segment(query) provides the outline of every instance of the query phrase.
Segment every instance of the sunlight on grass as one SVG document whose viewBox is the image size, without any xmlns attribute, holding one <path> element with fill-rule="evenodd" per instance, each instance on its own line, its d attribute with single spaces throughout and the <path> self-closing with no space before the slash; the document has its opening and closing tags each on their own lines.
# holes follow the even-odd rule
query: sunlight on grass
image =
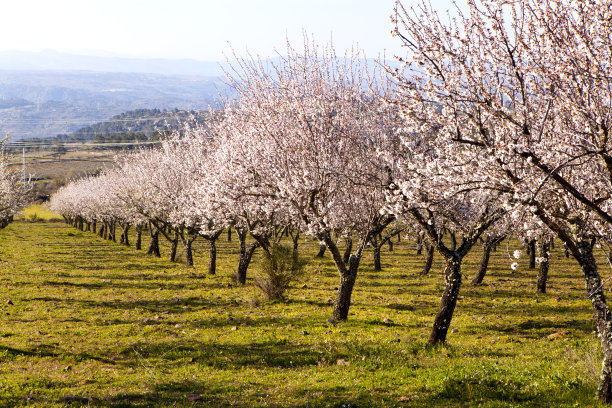
<svg viewBox="0 0 612 408">
<path fill-rule="evenodd" d="M 374 272 L 371 253 L 366 254 L 357 279 L 349 321 L 338 324 L 327 323 L 339 278 L 328 255 L 322 259 L 315 258 L 318 242 L 300 241 L 300 252 L 309 259 L 304 280 L 289 289 L 285 301 L 266 301 L 253 283 L 254 268 L 245 287 L 233 285 L 232 277 L 238 261 L 238 243 L 223 236 L 218 245 L 218 274 L 208 276 L 206 242 L 196 240 L 195 269 L 153 257 L 59 223 L 16 222 L 0 232 L 1 275 L 0 324 L 0 406 L 70 407 L 75 406 L 136 407 L 286 407 L 550 407 L 599 406 L 594 394 L 602 355 L 593 332 L 592 310 L 583 292 L 584 285 L 577 266 L 556 249 L 551 256 L 551 276 L 547 295 L 535 295 L 535 270 L 510 271 L 505 248 L 494 253 L 490 271 L 482 287 L 463 286 L 446 347 L 428 348 L 426 342 L 442 291 L 442 264 L 437 260 L 430 276 L 419 276 L 424 257 L 415 255 L 414 241 L 396 243 L 394 252 L 383 251 L 383 272 Z M 477 250 L 465 262 L 466 283 L 477 267 L 480 254 Z M 261 256 L 255 255 L 255 269 Z M 550 339 L 553 333 L 566 333 Z"/>
<path fill-rule="evenodd" d="M 62 220 L 61 215 L 55 213 L 50 210 L 46 205 L 40 204 L 32 204 L 21 212 L 18 217 L 19 218 L 29 221 L 43 221 Z"/>
</svg>

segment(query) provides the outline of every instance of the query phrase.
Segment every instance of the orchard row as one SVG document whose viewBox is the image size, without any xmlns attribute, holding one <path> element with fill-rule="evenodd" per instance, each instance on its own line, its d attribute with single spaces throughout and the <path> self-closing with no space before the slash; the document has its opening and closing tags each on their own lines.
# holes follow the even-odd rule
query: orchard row
<svg viewBox="0 0 612 408">
<path fill-rule="evenodd" d="M 244 283 L 249 259 L 256 247 L 268 253 L 285 231 L 307 234 L 322 242 L 333 257 L 340 279 L 332 319 L 347 319 L 353 289 L 366 245 L 376 246 L 400 229 L 423 235 L 428 246 L 444 257 L 446 284 L 429 339 L 430 344 L 445 342 L 462 282 L 461 262 L 480 240 L 493 244 L 509 234 L 540 243 L 540 261 L 546 262 L 548 244 L 553 236 L 561 241 L 581 266 L 604 354 L 599 396 L 604 402 L 612 402 L 612 319 L 593 252 L 595 245 L 606 246 L 612 237 L 612 3 L 559 0 L 468 1 L 465 10 L 456 10 L 456 17 L 446 22 L 426 1 L 408 10 L 398 2 L 393 14 L 394 34 L 409 54 L 399 60 L 401 67 L 368 64 L 361 54 L 337 56 L 332 46 L 321 47 L 306 39 L 303 48 L 289 48 L 277 61 L 239 60 L 228 75 L 238 97 L 226 101 L 206 125 L 192 126 L 163 143 L 158 149 L 129 154 L 118 159 L 115 167 L 94 178 L 79 180 L 59 191 L 53 198 L 53 208 L 71 220 L 102 224 L 104 229 L 152 224 L 152 235 L 160 233 L 174 243 L 183 242 L 187 255 L 194 239 L 199 236 L 214 242 L 224 228 L 234 227 L 242 240 L 238 280 Z M 444 232 L 456 238 L 455 246 L 443 239 Z M 339 246 L 338 235 L 347 244 L 342 251 Z M 247 233 L 255 240 L 247 246 Z"/>
</svg>

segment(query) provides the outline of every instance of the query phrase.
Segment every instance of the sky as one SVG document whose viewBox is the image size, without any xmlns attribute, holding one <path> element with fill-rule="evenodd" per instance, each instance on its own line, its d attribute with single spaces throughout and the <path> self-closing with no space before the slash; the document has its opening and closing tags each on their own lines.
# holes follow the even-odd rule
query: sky
<svg viewBox="0 0 612 408">
<path fill-rule="evenodd" d="M 177 59 L 193 59 L 207 61 L 231 60 L 232 48 L 238 56 L 248 53 L 266 58 L 282 53 L 287 39 L 293 44 L 301 44 L 304 32 L 321 44 L 332 40 L 337 52 L 341 53 L 356 45 L 370 57 L 377 57 L 384 52 L 389 57 L 402 52 L 398 40 L 390 36 L 391 24 L 389 18 L 393 10 L 394 0 L 130 0 L 15 0 L 3 2 L 0 26 L 0 51 L 13 50 L 31 51 L 54 50 L 85 55 Z M 431 4 L 440 9 L 450 8 L 450 1 L 434 0 Z M 408 4 L 414 0 L 403 0 Z"/>
</svg>

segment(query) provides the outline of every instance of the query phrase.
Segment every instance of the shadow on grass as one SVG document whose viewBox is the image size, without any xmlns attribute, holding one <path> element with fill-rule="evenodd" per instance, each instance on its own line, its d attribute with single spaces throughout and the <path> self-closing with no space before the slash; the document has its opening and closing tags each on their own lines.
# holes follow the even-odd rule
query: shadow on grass
<svg viewBox="0 0 612 408">
<path fill-rule="evenodd" d="M 502 378 L 487 373 L 471 372 L 462 377 L 449 377 L 444 380 L 441 390 L 424 398 L 411 400 L 407 406 L 416 407 L 479 406 L 515 406 L 535 408 L 544 407 L 579 406 L 571 403 L 577 401 L 587 401 L 592 400 L 595 405 L 595 389 L 581 382 L 569 382 L 559 379 L 563 384 L 556 384 L 553 389 L 546 387 L 536 387 L 521 380 L 512 378 L 512 373 L 505 373 Z"/>
<path fill-rule="evenodd" d="M 240 345 L 236 344 L 196 343 L 178 345 L 172 342 L 154 344 L 150 343 L 140 342 L 116 351 L 117 357 L 122 365 L 133 366 L 144 364 L 149 360 L 153 361 L 158 359 L 179 364 L 194 364 L 215 369 L 244 369 L 245 367 L 256 368 L 271 367 L 280 369 L 310 366 L 316 366 L 322 358 L 321 354 L 303 346 L 293 345 L 282 339 L 272 339 L 263 342 Z M 337 356 L 330 356 L 326 354 L 325 358 L 329 359 Z"/>
<path fill-rule="evenodd" d="M 579 331 L 585 333 L 591 333 L 594 329 L 593 322 L 588 320 L 578 320 L 572 319 L 570 320 L 555 320 L 551 321 L 547 320 L 541 320 L 537 321 L 533 320 L 528 320 L 518 324 L 490 324 L 486 325 L 488 330 L 496 331 L 509 334 L 516 334 L 529 337 L 541 337 L 540 331 L 548 330 L 548 331 L 565 329 L 571 331 Z"/>
<path fill-rule="evenodd" d="M 167 313 L 179 314 L 186 313 L 190 313 L 196 310 L 206 308 L 213 308 L 232 306 L 240 307 L 245 305 L 230 300 L 212 299 L 198 297 L 163 299 L 139 300 L 125 300 L 101 301 L 82 299 L 73 299 L 57 297 L 39 297 L 31 299 L 31 301 L 56 302 L 60 304 L 77 305 L 81 308 L 88 309 L 101 309 L 129 310 L 140 309 L 147 312 L 160 314 Z"/>
<path fill-rule="evenodd" d="M 93 360 L 109 364 L 115 364 L 114 360 L 106 357 L 95 355 L 85 352 L 74 354 L 68 353 L 58 348 L 52 344 L 40 344 L 28 349 L 18 349 L 4 346 L 0 346 L 0 353 L 4 354 L 4 359 L 10 359 L 22 356 L 51 357 L 56 358 L 64 356 L 72 356 L 78 362 L 80 361 Z"/>
</svg>

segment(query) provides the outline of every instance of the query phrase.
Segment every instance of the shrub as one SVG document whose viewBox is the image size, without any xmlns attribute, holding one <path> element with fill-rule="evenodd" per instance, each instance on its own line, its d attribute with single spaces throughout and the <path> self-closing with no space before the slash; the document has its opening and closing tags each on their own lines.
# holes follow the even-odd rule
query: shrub
<svg viewBox="0 0 612 408">
<path fill-rule="evenodd" d="M 291 284 L 299 280 L 304 275 L 304 268 L 306 261 L 290 248 L 282 245 L 275 245 L 270 248 L 269 253 L 263 252 L 261 264 L 258 273 L 254 279 L 255 284 L 264 294 L 268 300 L 281 299 Z"/>
</svg>

